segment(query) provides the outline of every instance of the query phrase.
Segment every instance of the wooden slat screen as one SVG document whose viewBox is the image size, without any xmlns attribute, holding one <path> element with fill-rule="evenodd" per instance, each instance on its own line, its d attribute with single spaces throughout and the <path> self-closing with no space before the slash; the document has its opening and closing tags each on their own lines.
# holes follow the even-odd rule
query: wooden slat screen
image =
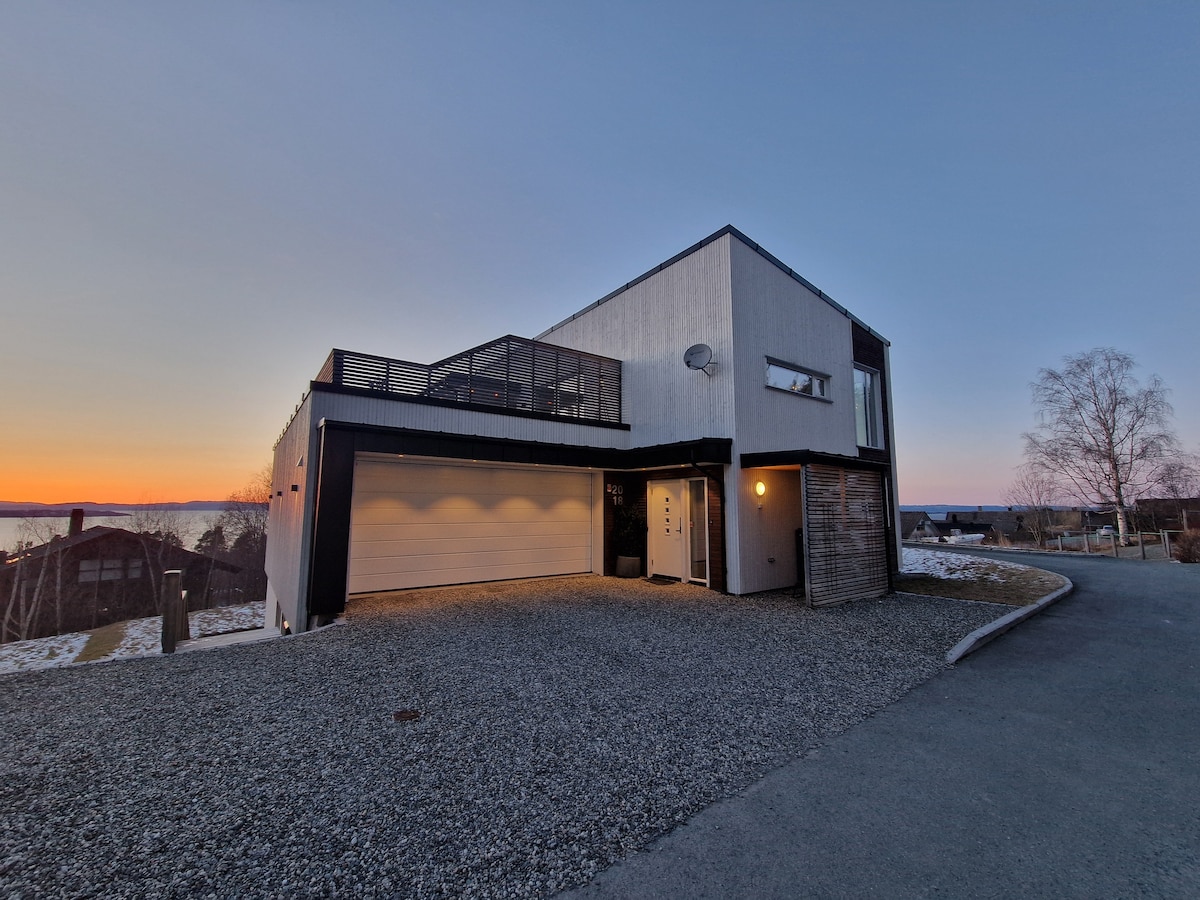
<svg viewBox="0 0 1200 900">
<path fill-rule="evenodd" d="M 430 365 L 337 350 L 333 351 L 315 380 L 321 382 L 445 401 L 611 423 L 621 422 L 621 361 L 509 335 Z"/>
<path fill-rule="evenodd" d="M 809 465 L 804 468 L 807 595 L 812 606 L 824 606 L 851 600 L 882 596 L 888 592 L 887 533 L 885 525 L 882 476 L 876 472 L 844 469 L 821 465 Z"/>
</svg>

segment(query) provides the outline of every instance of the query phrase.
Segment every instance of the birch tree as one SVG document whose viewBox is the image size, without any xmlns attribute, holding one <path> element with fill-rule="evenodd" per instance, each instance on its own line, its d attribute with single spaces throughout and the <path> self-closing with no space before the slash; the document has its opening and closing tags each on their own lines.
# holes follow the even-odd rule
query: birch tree
<svg viewBox="0 0 1200 900">
<path fill-rule="evenodd" d="M 1062 490 L 1055 479 L 1047 473 L 1027 464 L 1019 468 L 1017 476 L 1005 492 L 1003 498 L 1006 504 L 1023 513 L 1023 527 L 1033 536 L 1039 547 L 1043 546 L 1053 520 L 1053 507 L 1062 494 Z"/>
<path fill-rule="evenodd" d="M 1144 495 L 1160 483 L 1178 457 L 1178 442 L 1169 424 L 1174 411 L 1167 399 L 1168 390 L 1157 375 L 1152 375 L 1143 386 L 1133 374 L 1136 364 L 1132 356 L 1112 348 L 1097 348 L 1085 353 L 1065 357 L 1062 369 L 1042 369 L 1031 387 L 1038 422 L 1035 431 L 1024 434 L 1026 458 L 1032 469 L 1055 479 L 1083 504 L 1113 507 L 1122 544 L 1128 540 L 1127 512 L 1133 500 Z"/>
</svg>

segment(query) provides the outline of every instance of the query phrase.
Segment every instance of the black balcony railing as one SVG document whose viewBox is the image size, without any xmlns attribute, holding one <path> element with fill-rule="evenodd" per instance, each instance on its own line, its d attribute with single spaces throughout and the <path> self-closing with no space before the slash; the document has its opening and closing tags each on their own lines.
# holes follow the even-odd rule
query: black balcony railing
<svg viewBox="0 0 1200 900">
<path fill-rule="evenodd" d="M 315 380 L 319 382 L 421 398 L 447 404 L 458 403 L 618 424 L 621 420 L 621 361 L 509 335 L 429 365 L 334 349 Z"/>
</svg>

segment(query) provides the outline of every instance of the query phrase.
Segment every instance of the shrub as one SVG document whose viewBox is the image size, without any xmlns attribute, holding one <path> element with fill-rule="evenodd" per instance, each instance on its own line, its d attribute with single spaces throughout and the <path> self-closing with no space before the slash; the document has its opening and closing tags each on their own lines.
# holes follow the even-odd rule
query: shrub
<svg viewBox="0 0 1200 900">
<path fill-rule="evenodd" d="M 1172 542 L 1173 546 L 1173 556 L 1182 563 L 1200 563 L 1200 530 L 1191 529 L 1177 535 Z"/>
</svg>

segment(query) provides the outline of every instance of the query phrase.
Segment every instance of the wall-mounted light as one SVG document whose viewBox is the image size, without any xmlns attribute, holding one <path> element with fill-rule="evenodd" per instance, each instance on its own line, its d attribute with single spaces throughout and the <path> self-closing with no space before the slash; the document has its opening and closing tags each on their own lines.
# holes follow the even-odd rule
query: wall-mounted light
<svg viewBox="0 0 1200 900">
<path fill-rule="evenodd" d="M 762 481 L 757 481 L 754 486 L 754 490 L 756 495 L 760 497 L 764 496 L 766 492 L 766 484 Z"/>
</svg>

